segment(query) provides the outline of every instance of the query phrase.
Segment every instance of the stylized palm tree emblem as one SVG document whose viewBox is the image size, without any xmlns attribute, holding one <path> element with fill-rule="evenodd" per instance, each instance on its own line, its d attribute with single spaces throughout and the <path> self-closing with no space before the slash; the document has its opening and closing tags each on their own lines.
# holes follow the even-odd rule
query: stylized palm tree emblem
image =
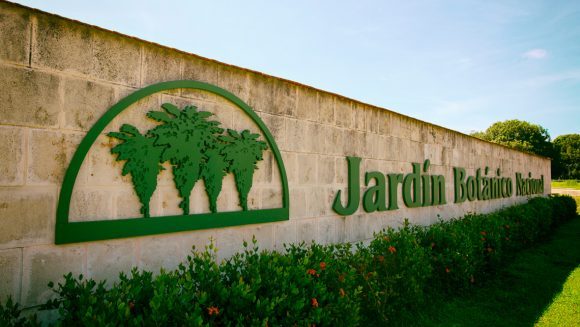
<svg viewBox="0 0 580 327">
<path fill-rule="evenodd" d="M 121 143 L 112 148 L 111 152 L 117 155 L 117 161 L 125 161 L 122 171 L 123 176 L 130 174 L 133 185 L 136 192 L 142 205 L 140 212 L 146 217 L 150 216 L 149 209 L 149 205 L 151 197 L 157 186 L 157 175 L 163 169 L 160 164 L 160 159 L 162 148 L 154 146 L 154 138 L 142 134 L 132 125 L 125 124 L 120 127 L 120 132 L 111 132 L 106 135 L 121 140 Z"/>
<path fill-rule="evenodd" d="M 166 103 L 161 106 L 164 111 L 151 111 L 146 115 L 160 124 L 143 135 L 132 125 L 122 125 L 121 133 L 111 132 L 109 136 L 119 139 L 123 142 L 113 148 L 112 153 L 117 155 L 117 161 L 126 160 L 122 175 L 131 174 L 133 184 L 143 206 L 142 211 L 145 217 L 149 217 L 149 201 L 157 185 L 157 176 L 161 169 L 161 163 L 169 162 L 172 168 L 174 183 L 182 200 L 179 206 L 185 215 L 189 214 L 191 191 L 198 180 L 203 178 L 211 212 L 217 212 L 217 200 L 222 188 L 223 177 L 228 173 L 234 173 L 239 199 L 239 204 L 243 210 L 247 210 L 247 197 L 252 186 L 254 172 L 257 168 L 257 162 L 263 160 L 263 153 L 267 148 L 267 144 L 259 139 L 259 135 L 246 130 L 239 133 L 229 128 L 225 136 L 224 129 L 219 127 L 220 122 L 208 119 L 214 114 L 204 111 L 200 111 L 194 106 L 186 106 L 181 110 L 172 104 Z"/>
<path fill-rule="evenodd" d="M 252 186 L 254 172 L 257 168 L 257 162 L 263 160 L 263 153 L 267 148 L 266 142 L 257 140 L 259 136 L 258 134 L 252 134 L 249 130 L 245 130 L 240 133 L 228 128 L 228 135 L 221 136 L 220 139 L 224 141 L 225 145 L 225 158 L 229 165 L 228 171 L 233 173 L 234 175 L 239 196 L 239 205 L 247 212 L 247 196 Z"/>
</svg>

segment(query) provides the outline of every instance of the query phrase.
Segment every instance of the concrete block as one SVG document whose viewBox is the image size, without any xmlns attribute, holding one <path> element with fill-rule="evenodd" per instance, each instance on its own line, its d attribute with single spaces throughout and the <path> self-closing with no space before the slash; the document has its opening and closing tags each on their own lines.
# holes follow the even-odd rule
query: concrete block
<svg viewBox="0 0 580 327">
<path fill-rule="evenodd" d="M 9 3 L 0 3 L 0 31 L 3 31 L 0 35 L 0 59 L 9 61 L 24 65 L 29 65 L 29 56 L 31 37 L 31 29 L 32 27 L 30 14 L 27 10 L 16 7 Z"/>
<path fill-rule="evenodd" d="M 274 188 L 263 188 L 261 192 L 262 204 L 262 208 L 266 209 L 269 208 L 281 208 L 282 206 L 282 194 L 280 189 Z"/>
<path fill-rule="evenodd" d="M 61 109 L 61 105 L 60 86 L 61 82 L 60 78 L 54 75 L 42 72 L 34 71 L 27 68 L 18 68 L 0 65 L 0 87 L 3 91 L 0 94 L 0 124 L 19 125 L 35 127 L 58 127 L 58 116 Z"/>
<path fill-rule="evenodd" d="M 3 141 L 0 144 L 0 152 L 4 160 L 0 161 L 0 185 L 21 185 L 24 183 L 25 147 L 25 131 L 19 128 L 5 127 L 0 127 L 0 139 Z"/>
<path fill-rule="evenodd" d="M 306 189 L 307 216 L 308 217 L 321 217 L 326 215 L 330 212 L 332 203 L 334 197 L 331 193 L 328 187 L 310 187 Z"/>
<path fill-rule="evenodd" d="M 127 240 L 120 240 L 91 243 L 87 243 L 87 277 L 100 281 L 107 280 L 107 286 L 112 286 L 112 284 L 119 281 L 119 273 L 123 272 L 128 275 L 133 267 L 137 266 L 136 251 L 133 239 Z"/>
<path fill-rule="evenodd" d="M 344 141 L 345 136 L 344 134 L 344 130 L 330 126 L 323 126 L 322 130 L 322 134 L 325 140 L 324 153 L 326 154 L 339 155 L 343 155 Z"/>
<path fill-rule="evenodd" d="M 356 103 L 353 104 L 354 124 L 354 128 L 361 131 L 366 131 L 366 121 L 367 113 L 366 113 L 369 109 L 364 106 L 364 105 Z"/>
<path fill-rule="evenodd" d="M 184 253 L 182 246 L 182 236 L 179 234 L 170 234 L 144 237 L 138 239 L 139 253 L 138 264 L 139 268 L 156 273 L 162 268 L 166 270 L 173 270 L 186 258 L 179 255 Z"/>
<path fill-rule="evenodd" d="M 288 245 L 291 244 L 296 243 L 296 224 L 292 221 L 287 221 L 283 222 L 279 222 L 274 224 L 274 249 L 280 252 L 284 252 L 284 245 Z"/>
<path fill-rule="evenodd" d="M 263 111 L 253 106 L 253 102 L 249 101 L 250 93 L 249 73 L 241 69 L 235 67 L 223 65 L 218 65 L 217 70 L 218 77 L 217 86 L 221 87 L 231 93 L 232 93 L 243 101 L 251 106 L 254 110 Z M 265 97 L 265 95 L 261 95 Z"/>
<path fill-rule="evenodd" d="M 76 277 L 85 271 L 84 261 L 86 253 L 85 248 L 77 245 L 63 246 L 56 246 L 51 245 L 47 246 L 28 247 L 24 249 L 23 262 L 22 301 L 23 306 L 32 306 L 41 304 L 54 297 L 54 292 L 47 286 L 49 282 L 60 283 L 64 281 L 63 275 L 70 272 Z"/>
<path fill-rule="evenodd" d="M 313 154 L 298 154 L 297 156 L 298 164 L 298 168 L 299 184 L 304 185 L 317 184 L 317 166 L 318 156 Z"/>
<path fill-rule="evenodd" d="M 27 245 L 52 243 L 53 239 L 56 203 L 56 187 L 2 187 L 0 190 L 0 248 L 8 248 Z"/>
<path fill-rule="evenodd" d="M 374 133 L 378 133 L 379 131 L 379 125 L 380 121 L 379 110 L 383 110 L 381 109 L 373 108 L 369 108 L 367 107 L 365 111 L 365 130 L 368 132 Z"/>
<path fill-rule="evenodd" d="M 286 141 L 284 146 L 282 149 L 286 151 L 301 152 L 306 152 L 306 142 L 304 141 L 304 137 L 307 132 L 307 126 L 302 121 L 293 119 L 286 119 Z"/>
<path fill-rule="evenodd" d="M 67 129 L 73 129 L 77 130 L 88 131 L 105 112 L 116 103 L 116 97 L 115 88 L 109 85 L 84 80 L 68 78 L 64 80 L 64 115 L 65 119 L 64 126 Z"/>
<path fill-rule="evenodd" d="M 14 249 L 0 250 L 0 276 L 3 276 L 0 279 L 0 303 L 6 303 L 6 298 L 10 296 L 15 302 L 20 302 L 21 279 L 22 273 L 21 269 L 22 265 L 22 248 L 16 248 Z"/>
<path fill-rule="evenodd" d="M 234 129 L 238 131 L 249 130 L 253 133 L 262 134 L 258 126 L 251 117 L 238 110 L 237 109 L 235 115 L 234 113 L 233 124 L 232 123 L 233 129 Z M 262 135 L 261 138 L 263 140 L 265 139 Z"/>
<path fill-rule="evenodd" d="M 238 108 L 223 98 L 219 98 L 215 97 L 217 102 L 194 102 L 194 104 L 199 106 L 200 110 L 206 111 L 210 112 L 214 114 L 211 118 L 211 120 L 216 120 L 220 122 L 222 128 L 234 128 L 234 122 L 233 124 L 234 117 L 238 118 L 240 116 L 245 114 Z"/>
<path fill-rule="evenodd" d="M 131 177 L 130 175 L 123 176 L 122 171 L 123 167 L 127 161 L 117 161 L 117 155 L 111 153 L 111 149 L 117 144 L 118 140 L 102 134 L 100 134 L 89 150 L 85 159 L 81 167 L 87 171 L 87 184 L 93 186 L 109 186 L 113 185 L 124 186 L 132 186 Z"/>
<path fill-rule="evenodd" d="M 320 155 L 318 159 L 318 178 L 317 180 L 320 185 L 329 185 L 334 183 L 335 173 L 336 175 L 335 168 L 335 157 L 328 156 L 324 156 Z"/>
<path fill-rule="evenodd" d="M 229 174 L 224 177 L 222 187 L 222 191 L 218 199 L 218 212 L 233 211 L 237 211 L 242 210 L 240 205 L 239 196 L 235 182 L 235 178 L 233 174 Z M 249 202 L 248 205 L 250 207 L 256 204 L 249 201 L 252 200 L 248 199 Z M 257 199 L 254 195 L 253 199 Z"/>
<path fill-rule="evenodd" d="M 128 123 L 136 127 L 142 133 L 143 133 L 159 124 L 146 116 L 149 111 L 162 111 L 161 104 L 161 94 L 157 93 L 146 97 L 132 104 L 114 118 L 110 124 L 105 128 L 104 133 L 111 131 L 118 131 L 123 124 Z M 117 102 L 135 92 L 138 89 L 125 87 L 117 87 L 116 92 Z"/>
<path fill-rule="evenodd" d="M 141 212 L 140 213 L 141 204 L 137 195 L 132 187 L 123 187 L 115 186 L 114 190 L 108 189 L 112 194 L 113 210 L 114 210 L 113 214 L 110 218 L 120 219 L 125 218 L 139 218 L 143 216 Z M 160 190 L 156 190 L 153 195 L 150 202 L 150 215 L 153 217 L 162 215 L 159 197 Z"/>
<path fill-rule="evenodd" d="M 354 117 L 353 106 L 352 101 L 344 99 L 337 98 L 335 104 L 336 125 L 340 127 L 344 127 L 350 129 L 354 127 Z"/>
<path fill-rule="evenodd" d="M 296 107 L 297 87 L 295 84 L 285 81 L 276 79 L 274 84 L 273 95 L 273 112 L 278 114 L 287 116 L 292 117 L 296 117 Z"/>
<path fill-rule="evenodd" d="M 198 81 L 216 85 L 218 84 L 218 66 L 221 70 L 221 64 L 217 63 L 213 61 L 202 58 L 192 55 L 188 55 L 183 57 L 183 79 Z M 188 92 L 185 92 L 181 95 L 185 96 Z"/>
<path fill-rule="evenodd" d="M 65 133 L 41 130 L 32 130 L 29 137 L 28 166 L 28 183 L 37 184 L 60 184 L 74 152 L 75 152 L 81 140 L 82 135 L 73 133 Z"/>
<path fill-rule="evenodd" d="M 58 17 L 40 14 L 36 16 L 37 20 L 32 57 L 32 65 L 46 67 L 62 71 L 85 75 L 104 80 L 132 86 L 139 86 L 141 63 L 141 46 L 138 41 L 106 31 L 98 30 L 93 27 L 65 20 Z"/>
<path fill-rule="evenodd" d="M 281 80 L 258 74 L 251 74 L 249 77 L 249 81 L 250 93 L 249 104 L 254 110 L 278 115 L 282 115 L 294 117 L 296 116 L 296 104 L 297 88 L 294 84 Z"/>
<path fill-rule="evenodd" d="M 181 67 L 182 63 L 182 55 L 173 49 L 169 49 L 154 45 L 144 44 L 143 47 L 143 66 L 141 86 L 143 87 L 164 81 L 181 80 L 182 78 L 182 71 Z"/>
<path fill-rule="evenodd" d="M 364 240 L 370 237 L 372 233 L 369 222 L 369 215 L 364 214 L 362 215 L 353 215 L 345 217 L 345 242 L 359 242 Z"/>
<path fill-rule="evenodd" d="M 274 115 L 264 113 L 260 115 L 260 116 L 265 125 L 267 126 L 275 141 L 279 149 L 285 148 L 286 136 L 286 128 L 285 124 L 286 122 L 286 118 Z"/>
<path fill-rule="evenodd" d="M 183 56 L 183 79 L 203 82 L 214 85 L 220 85 L 218 79 L 218 64 L 214 62 L 194 56 Z M 190 89 L 181 89 L 181 96 L 194 99 L 212 101 L 216 100 L 218 96 L 209 92 Z"/>
<path fill-rule="evenodd" d="M 306 133 L 300 141 L 306 143 L 306 151 L 312 153 L 323 153 L 325 146 L 326 140 L 323 135 L 322 125 L 317 124 L 308 122 L 301 122 L 306 125 Z"/>
<path fill-rule="evenodd" d="M 306 217 L 307 213 L 306 190 L 305 188 L 290 187 L 290 219 L 298 219 Z"/>
<path fill-rule="evenodd" d="M 318 92 L 318 99 L 319 113 L 318 118 L 320 123 L 334 125 L 336 116 L 335 113 L 335 96 L 324 92 Z"/>
<path fill-rule="evenodd" d="M 209 199 L 205 189 L 205 184 L 203 180 L 198 180 L 194 186 L 190 196 L 190 213 L 210 213 Z M 181 201 L 177 189 L 172 185 L 168 185 L 164 192 L 160 195 L 163 201 L 163 209 L 168 211 L 164 212 L 164 215 L 181 215 L 182 213 L 181 209 L 179 209 L 179 204 Z M 218 204 L 223 202 L 222 198 L 227 196 L 222 189 L 223 195 L 221 192 L 218 198 Z M 217 209 L 220 209 L 219 205 Z"/>
<path fill-rule="evenodd" d="M 318 218 L 318 235 L 317 240 L 322 244 L 334 244 L 344 242 L 345 236 L 345 217 L 324 217 L 322 218 Z"/>
<path fill-rule="evenodd" d="M 339 149 L 339 155 L 349 156 L 353 156 L 364 157 L 362 149 L 357 147 L 362 143 L 358 140 L 363 134 L 363 133 L 352 130 L 347 129 L 342 131 L 342 137 L 344 141 L 342 145 L 342 149 Z"/>
<path fill-rule="evenodd" d="M 303 87 L 298 89 L 296 104 L 296 115 L 298 119 L 314 121 L 319 120 L 319 115 L 321 111 L 318 99 L 318 92 L 312 89 Z"/>
<path fill-rule="evenodd" d="M 298 183 L 298 169 L 297 154 L 292 152 L 281 152 L 282 157 L 286 172 L 288 183 L 292 185 Z"/>
<path fill-rule="evenodd" d="M 337 157 L 339 158 L 335 158 L 335 175 L 334 179 L 335 183 L 345 185 L 348 183 L 348 162 L 345 157 Z"/>
<path fill-rule="evenodd" d="M 249 243 L 249 247 L 251 248 L 251 241 L 254 236 L 258 242 L 259 249 L 273 249 L 273 230 L 274 224 L 258 224 L 254 225 L 239 226 L 216 230 L 214 230 L 214 236 L 218 250 L 217 257 L 219 261 L 221 261 L 230 257 L 234 254 L 244 250 L 243 243 L 245 241 Z"/>
<path fill-rule="evenodd" d="M 253 182 L 256 184 L 267 184 L 270 186 L 273 181 L 274 181 L 273 176 L 273 172 L 275 168 L 276 162 L 272 153 L 271 150 L 266 150 L 263 155 L 263 160 L 257 163 L 257 167 L 258 169 L 254 171 L 254 175 Z"/>
<path fill-rule="evenodd" d="M 304 242 L 309 245 L 312 242 L 317 242 L 318 232 L 318 219 L 305 219 L 301 220 L 295 222 L 296 228 L 296 239 L 297 243 Z"/>
<path fill-rule="evenodd" d="M 112 204 L 113 206 L 113 197 L 110 190 L 96 189 L 88 187 L 79 187 L 74 189 L 71 199 L 70 206 L 70 214 L 69 219 L 72 221 L 94 221 L 111 219 L 113 216 Z"/>
</svg>

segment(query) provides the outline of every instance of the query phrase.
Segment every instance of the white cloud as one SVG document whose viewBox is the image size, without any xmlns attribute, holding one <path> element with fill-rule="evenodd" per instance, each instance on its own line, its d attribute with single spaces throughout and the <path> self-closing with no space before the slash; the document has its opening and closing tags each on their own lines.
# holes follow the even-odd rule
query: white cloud
<svg viewBox="0 0 580 327">
<path fill-rule="evenodd" d="M 535 48 L 537 49 L 532 49 L 522 54 L 523 57 L 529 59 L 543 59 L 547 57 L 549 55 L 548 54 L 547 50 L 540 48 Z"/>
</svg>

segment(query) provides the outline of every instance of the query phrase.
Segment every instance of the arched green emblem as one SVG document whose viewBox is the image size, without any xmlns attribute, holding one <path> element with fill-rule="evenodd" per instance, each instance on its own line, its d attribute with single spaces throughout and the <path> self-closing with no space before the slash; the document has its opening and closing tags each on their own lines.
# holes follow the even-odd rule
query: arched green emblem
<svg viewBox="0 0 580 327">
<path fill-rule="evenodd" d="M 66 172 L 60 194 L 56 218 L 55 243 L 60 244 L 158 234 L 191 230 L 288 220 L 289 216 L 289 202 L 288 185 L 284 166 L 277 146 L 267 127 L 248 105 L 231 93 L 213 85 L 194 81 L 171 81 L 148 86 L 131 94 L 109 109 L 89 131 L 78 147 Z M 221 129 L 219 121 L 212 120 L 211 113 L 199 110 L 194 106 L 177 107 L 169 103 L 162 104 L 161 110 L 152 110 L 146 115 L 157 122 L 157 126 L 147 131 L 141 131 L 129 124 L 122 125 L 118 132 L 111 132 L 106 135 L 120 141 L 110 152 L 124 163 L 122 175 L 130 175 L 136 193 L 142 205 L 141 210 L 142 217 L 127 219 L 73 222 L 69 221 L 70 202 L 75 181 L 84 159 L 95 140 L 115 117 L 132 104 L 150 95 L 172 89 L 193 89 L 211 92 L 228 100 L 239 108 L 255 122 L 263 134 L 265 140 L 247 130 L 239 131 Z M 264 151 L 269 148 L 273 152 L 280 174 L 282 189 L 282 208 L 247 210 L 247 196 L 252 186 L 253 175 L 258 161 L 262 160 Z M 182 200 L 180 204 L 183 215 L 149 218 L 149 201 L 157 186 L 157 177 L 165 161 L 172 166 L 174 184 Z M 242 211 L 232 212 L 217 212 L 217 198 L 222 188 L 222 179 L 228 173 L 233 173 Z M 211 213 L 189 214 L 189 196 L 197 180 L 204 180 Z"/>
</svg>

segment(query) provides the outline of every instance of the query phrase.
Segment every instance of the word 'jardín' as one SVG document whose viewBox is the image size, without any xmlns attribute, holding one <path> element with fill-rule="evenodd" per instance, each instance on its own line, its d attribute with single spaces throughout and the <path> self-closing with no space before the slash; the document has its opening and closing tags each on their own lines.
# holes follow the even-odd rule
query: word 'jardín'
<svg viewBox="0 0 580 327">
<path fill-rule="evenodd" d="M 338 191 L 333 203 L 333 210 L 340 215 L 351 215 L 357 211 L 362 199 L 364 212 L 395 210 L 399 208 L 398 197 L 398 190 L 402 189 L 402 196 L 405 206 L 410 208 L 441 205 L 446 204 L 445 177 L 441 175 L 429 175 L 430 160 L 425 160 L 421 168 L 421 163 L 412 163 L 412 172 L 405 175 L 398 173 L 385 174 L 377 171 L 370 171 L 365 173 L 365 190 L 361 200 L 361 180 L 360 171 L 361 157 L 347 157 L 348 167 L 348 188 L 345 206 L 342 198 L 342 190 Z M 461 203 L 465 201 L 486 200 L 511 197 L 513 193 L 513 183 L 512 178 L 502 176 L 499 167 L 495 172 L 495 176 L 488 176 L 490 171 L 489 167 L 477 169 L 474 176 L 467 176 L 465 168 L 453 167 L 454 183 L 454 203 Z M 528 178 L 524 178 L 521 173 L 516 173 L 516 196 L 542 194 L 544 189 L 544 178 L 543 174 L 539 179 L 532 178 L 531 173 L 528 173 Z M 403 185 L 400 189 L 399 184 Z"/>
</svg>

